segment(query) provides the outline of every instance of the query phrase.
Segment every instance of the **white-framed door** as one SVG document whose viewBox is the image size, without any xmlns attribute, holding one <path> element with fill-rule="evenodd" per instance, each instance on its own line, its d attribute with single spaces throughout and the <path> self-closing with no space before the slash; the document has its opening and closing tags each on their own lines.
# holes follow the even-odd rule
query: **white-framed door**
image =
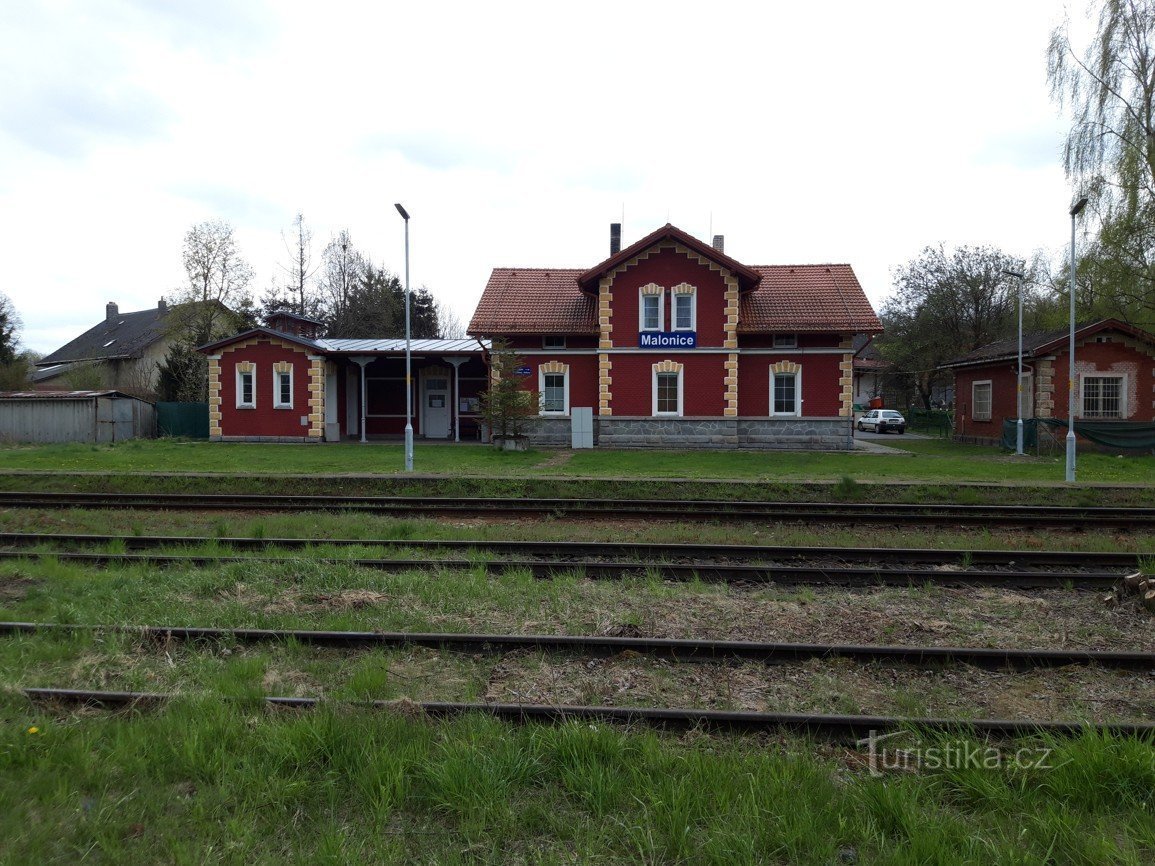
<svg viewBox="0 0 1155 866">
<path fill-rule="evenodd" d="M 450 438 L 452 430 L 452 395 L 451 391 L 452 371 L 445 367 L 429 367 L 421 370 L 421 412 L 420 421 L 422 434 L 425 438 L 436 439 Z"/>
</svg>

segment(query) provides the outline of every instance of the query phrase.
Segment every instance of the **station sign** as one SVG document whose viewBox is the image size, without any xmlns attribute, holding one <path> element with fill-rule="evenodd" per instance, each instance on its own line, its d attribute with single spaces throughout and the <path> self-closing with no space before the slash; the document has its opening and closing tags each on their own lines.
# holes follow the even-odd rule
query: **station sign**
<svg viewBox="0 0 1155 866">
<path fill-rule="evenodd" d="M 646 349 L 696 349 L 696 331 L 678 331 L 674 332 L 654 331 L 639 332 L 639 348 Z"/>
<path fill-rule="evenodd" d="M 532 373 L 531 367 L 527 366 L 517 366 L 514 372 L 516 376 L 528 376 Z"/>
</svg>

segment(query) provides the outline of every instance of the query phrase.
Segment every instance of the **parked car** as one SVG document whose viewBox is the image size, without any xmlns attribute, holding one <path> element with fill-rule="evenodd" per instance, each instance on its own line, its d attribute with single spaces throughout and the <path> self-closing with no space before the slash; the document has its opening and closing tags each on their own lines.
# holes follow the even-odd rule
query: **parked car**
<svg viewBox="0 0 1155 866">
<path fill-rule="evenodd" d="M 889 430 L 893 430 L 900 434 L 904 433 L 906 425 L 903 415 L 896 410 L 874 409 L 858 419 L 856 426 L 859 431 L 870 429 L 877 433 L 884 433 Z"/>
</svg>

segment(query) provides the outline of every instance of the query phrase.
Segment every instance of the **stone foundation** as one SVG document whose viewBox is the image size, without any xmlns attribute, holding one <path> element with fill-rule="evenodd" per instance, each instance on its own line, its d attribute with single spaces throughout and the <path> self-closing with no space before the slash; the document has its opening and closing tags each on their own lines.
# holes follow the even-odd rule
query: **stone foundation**
<svg viewBox="0 0 1155 866">
<path fill-rule="evenodd" d="M 841 418 L 681 418 L 594 416 L 594 447 L 624 448 L 791 450 L 853 450 L 850 420 Z M 570 418 L 535 418 L 525 429 L 533 445 L 545 447 L 570 447 Z"/>
<path fill-rule="evenodd" d="M 309 436 L 301 437 L 269 436 L 229 436 L 211 435 L 208 441 L 221 442 L 266 443 L 299 444 L 319 444 L 322 440 L 318 438 Z"/>
</svg>

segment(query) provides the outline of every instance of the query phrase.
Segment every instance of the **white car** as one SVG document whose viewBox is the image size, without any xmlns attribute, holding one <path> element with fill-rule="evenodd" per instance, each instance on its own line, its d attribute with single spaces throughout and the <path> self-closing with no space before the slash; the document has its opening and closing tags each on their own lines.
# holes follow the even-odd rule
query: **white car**
<svg viewBox="0 0 1155 866">
<path fill-rule="evenodd" d="M 896 410 L 875 409 L 858 419 L 856 425 L 859 432 L 869 429 L 877 433 L 884 433 L 889 430 L 893 430 L 900 434 L 904 433 L 906 424 L 903 415 Z"/>
</svg>

